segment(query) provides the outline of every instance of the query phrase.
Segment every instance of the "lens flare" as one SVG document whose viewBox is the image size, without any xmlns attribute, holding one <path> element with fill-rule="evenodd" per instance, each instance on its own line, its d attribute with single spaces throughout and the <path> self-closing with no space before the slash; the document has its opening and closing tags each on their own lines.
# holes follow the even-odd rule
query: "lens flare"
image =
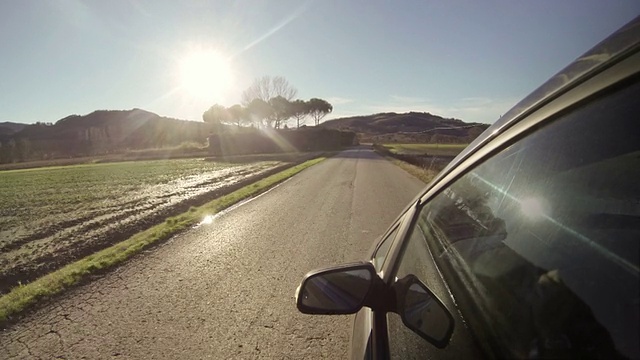
<svg viewBox="0 0 640 360">
<path fill-rule="evenodd" d="M 520 201 L 521 210 L 525 216 L 531 220 L 537 220 L 541 219 L 547 215 L 548 211 L 547 207 L 543 199 L 535 198 L 527 198 Z"/>
</svg>

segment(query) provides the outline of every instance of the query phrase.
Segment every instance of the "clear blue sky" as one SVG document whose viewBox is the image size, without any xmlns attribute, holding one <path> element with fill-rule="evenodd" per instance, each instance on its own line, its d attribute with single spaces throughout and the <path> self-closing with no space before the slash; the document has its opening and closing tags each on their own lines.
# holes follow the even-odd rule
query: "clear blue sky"
<svg viewBox="0 0 640 360">
<path fill-rule="evenodd" d="M 98 109 L 121 109 L 142 108 L 162 115 L 200 121 L 202 112 L 215 102 L 228 106 L 240 101 L 240 94 L 254 78 L 265 75 L 284 75 L 298 90 L 299 98 L 321 97 L 334 104 L 334 113 L 327 118 L 390 111 L 426 111 L 446 117 L 456 117 L 464 120 L 491 123 L 518 101 L 570 62 L 640 13 L 640 2 L 636 0 L 440 1 L 317 0 L 271 1 L 150 1 L 136 0 L 84 1 L 67 0 L 45 1 L 0 0 L 0 121 L 30 122 L 54 122 L 70 114 L 86 114 Z M 182 59 L 199 49 L 214 50 L 228 58 L 232 81 L 224 90 L 206 97 L 185 91 L 179 70 Z"/>
</svg>

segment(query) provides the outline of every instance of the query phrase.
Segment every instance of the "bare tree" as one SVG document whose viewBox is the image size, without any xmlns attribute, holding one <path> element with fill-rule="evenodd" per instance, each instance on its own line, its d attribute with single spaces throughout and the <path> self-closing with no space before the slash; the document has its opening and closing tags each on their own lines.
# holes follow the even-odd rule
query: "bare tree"
<svg viewBox="0 0 640 360">
<path fill-rule="evenodd" d="M 274 77 L 268 76 L 263 76 L 263 77 L 255 79 L 250 87 L 245 90 L 242 94 L 241 100 L 243 105 L 246 106 L 254 99 L 259 99 L 268 102 L 273 98 L 280 96 L 289 101 L 295 97 L 297 93 L 297 89 L 291 85 L 289 83 L 284 77 L 278 76 Z"/>
<path fill-rule="evenodd" d="M 281 97 L 287 100 L 287 101 L 291 101 L 297 94 L 297 89 L 291 85 L 289 83 L 285 78 L 280 76 L 277 76 L 271 79 L 271 86 L 273 90 L 273 97 Z"/>
</svg>

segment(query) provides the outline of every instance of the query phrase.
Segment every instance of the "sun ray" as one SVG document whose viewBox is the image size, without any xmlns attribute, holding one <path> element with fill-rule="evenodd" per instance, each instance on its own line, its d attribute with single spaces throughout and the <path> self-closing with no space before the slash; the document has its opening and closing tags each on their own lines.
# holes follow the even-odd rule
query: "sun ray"
<svg viewBox="0 0 640 360">
<path fill-rule="evenodd" d="M 308 1 L 301 5 L 296 9 L 287 17 L 271 29 L 264 34 L 247 45 L 240 51 L 233 56 L 237 56 L 248 50 L 260 43 L 276 33 L 297 18 L 307 10 L 312 1 Z"/>
</svg>

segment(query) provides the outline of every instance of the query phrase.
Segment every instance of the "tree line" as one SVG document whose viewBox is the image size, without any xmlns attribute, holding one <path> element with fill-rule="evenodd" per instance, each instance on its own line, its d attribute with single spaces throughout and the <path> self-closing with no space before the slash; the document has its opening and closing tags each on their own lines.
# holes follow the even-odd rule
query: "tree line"
<svg viewBox="0 0 640 360">
<path fill-rule="evenodd" d="M 0 141 L 0 164 L 4 163 L 8 163 L 16 161 L 26 161 L 31 155 L 32 151 L 31 147 L 31 143 L 28 139 L 22 138 L 17 139 L 11 139 Z"/>
<path fill-rule="evenodd" d="M 203 113 L 203 120 L 218 127 L 222 124 L 231 124 L 241 126 L 265 127 L 278 129 L 288 127 L 288 120 L 295 119 L 297 128 L 304 124 L 308 117 L 312 118 L 316 127 L 323 118 L 333 110 L 333 106 L 325 100 L 318 98 L 312 98 L 307 101 L 300 99 L 294 99 L 298 91 L 284 78 L 279 76 L 273 77 L 266 76 L 255 79 L 251 86 L 242 93 L 241 104 L 236 104 L 228 107 L 218 104 L 213 105 Z"/>
</svg>

